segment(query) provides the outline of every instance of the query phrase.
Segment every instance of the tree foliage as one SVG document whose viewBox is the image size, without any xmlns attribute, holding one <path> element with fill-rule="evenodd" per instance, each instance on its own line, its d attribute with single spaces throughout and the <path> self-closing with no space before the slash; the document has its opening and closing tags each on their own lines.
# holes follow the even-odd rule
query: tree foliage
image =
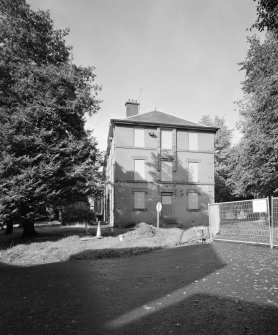
<svg viewBox="0 0 278 335">
<path fill-rule="evenodd" d="M 233 181 L 236 187 L 237 193 L 247 196 L 265 196 L 277 193 L 278 187 L 278 124 L 278 42 L 277 35 L 268 32 L 265 40 L 262 42 L 255 36 L 249 39 L 250 47 L 245 61 L 241 63 L 241 70 L 245 71 L 245 79 L 242 84 L 242 88 L 244 93 L 244 99 L 239 103 L 239 107 L 241 118 L 240 124 L 243 135 L 238 152 L 236 166 L 234 170 Z"/>
<path fill-rule="evenodd" d="M 68 30 L 55 30 L 48 11 L 33 11 L 24 0 L 1 0 L 0 5 L 0 159 L 0 201 L 2 209 L 2 219 L 7 225 L 20 221 L 25 233 L 34 233 L 33 225 L 39 212 L 47 206 L 59 206 L 69 202 L 78 201 L 100 190 L 100 154 L 97 149 L 95 139 L 84 129 L 86 114 L 94 114 L 99 108 L 98 92 L 100 88 L 94 83 L 95 79 L 94 68 L 77 66 L 71 61 L 70 49 L 65 42 Z"/>
<path fill-rule="evenodd" d="M 225 122 L 225 119 L 217 116 L 213 119 L 208 115 L 204 115 L 201 119 L 199 123 L 209 126 L 218 127 L 219 129 L 216 134 L 215 139 L 215 202 L 228 201 L 233 198 L 232 191 L 231 187 L 229 183 L 229 179 L 231 174 L 230 167 L 231 165 L 230 158 L 232 147 L 232 130 L 228 128 Z"/>
<path fill-rule="evenodd" d="M 260 31 L 266 29 L 270 31 L 278 33 L 278 4 L 277 0 L 258 0 L 257 9 L 257 19 L 253 27 L 257 28 Z"/>
<path fill-rule="evenodd" d="M 278 185 L 277 173 L 278 165 L 277 145 L 278 141 L 278 132 L 277 128 L 278 116 L 277 112 L 278 104 L 278 98 L 277 94 L 278 86 L 278 43 L 277 39 L 272 35 L 268 35 L 267 39 L 262 43 L 255 37 L 250 40 L 250 49 L 246 59 L 242 64 L 242 70 L 246 70 L 246 78 L 243 84 L 243 90 L 245 94 L 245 98 L 243 102 L 240 106 L 241 118 L 241 127 L 243 134 L 238 164 L 235 172 L 242 172 L 237 178 L 236 184 L 239 189 L 238 191 L 246 195 L 263 196 L 276 192 Z"/>
</svg>

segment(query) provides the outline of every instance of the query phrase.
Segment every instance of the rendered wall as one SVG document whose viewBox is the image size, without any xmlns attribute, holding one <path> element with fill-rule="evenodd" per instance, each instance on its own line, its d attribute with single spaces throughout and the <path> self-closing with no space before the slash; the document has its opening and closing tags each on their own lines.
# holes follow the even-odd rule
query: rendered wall
<svg viewBox="0 0 278 335">
<path fill-rule="evenodd" d="M 153 181 L 160 182 L 160 172 L 157 168 L 158 155 L 156 149 L 139 149 L 115 148 L 115 181 L 134 181 L 134 159 L 145 159 L 145 171 L 146 181 L 150 182 Z M 173 182 L 184 183 L 188 183 L 188 162 L 199 162 L 199 183 L 204 184 L 209 184 L 214 183 L 214 155 L 210 153 L 184 152 L 179 151 L 177 154 L 177 165 L 175 171 L 172 172 Z M 175 154 L 168 153 L 168 158 Z"/>
<path fill-rule="evenodd" d="M 173 208 L 173 217 L 169 219 L 165 220 L 166 225 L 177 224 L 185 228 L 200 225 L 208 225 L 208 203 L 213 202 L 214 186 L 205 186 L 199 187 L 187 185 L 159 185 L 147 183 L 136 184 L 128 183 L 117 183 L 115 186 L 115 226 L 122 227 L 126 227 L 141 222 L 156 225 L 156 212 L 155 208 L 158 201 L 161 201 L 161 193 L 169 191 L 172 192 Z M 134 210 L 133 205 L 133 191 L 146 191 L 146 208 L 144 211 L 140 210 Z M 190 211 L 187 209 L 188 199 L 188 192 L 193 190 L 199 193 L 199 211 Z"/>
<path fill-rule="evenodd" d="M 116 125 L 114 133 L 114 189 L 114 217 L 114 226 L 125 227 L 138 222 L 145 222 L 151 224 L 156 224 L 156 214 L 155 207 L 158 201 L 161 201 L 161 192 L 170 192 L 172 195 L 172 208 L 173 216 L 167 221 L 186 227 L 197 225 L 208 225 L 208 203 L 214 201 L 214 133 L 198 133 L 198 151 L 189 151 L 188 148 L 189 131 L 177 129 L 176 134 L 172 136 L 176 141 L 173 146 L 173 150 L 159 150 L 160 139 L 158 138 L 160 133 L 158 129 L 154 127 L 148 127 L 144 128 L 144 147 L 134 147 L 134 128 L 131 126 L 120 126 Z M 161 159 L 173 160 L 172 182 L 162 182 L 159 164 Z M 134 181 L 134 159 L 143 159 L 145 162 L 145 181 Z M 133 210 L 134 203 L 133 194 L 137 191 L 145 191 L 145 202 L 146 206 L 145 210 Z M 199 195 L 199 210 L 188 210 L 188 191 L 196 191 Z M 188 177 L 188 166 L 189 162 L 198 162 L 198 183 L 190 183 Z"/>
</svg>

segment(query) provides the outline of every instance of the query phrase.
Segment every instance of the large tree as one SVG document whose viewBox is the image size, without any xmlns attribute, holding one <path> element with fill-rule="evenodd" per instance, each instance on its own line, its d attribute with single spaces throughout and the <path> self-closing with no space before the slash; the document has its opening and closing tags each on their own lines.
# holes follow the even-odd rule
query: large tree
<svg viewBox="0 0 278 335">
<path fill-rule="evenodd" d="M 233 197 L 232 190 L 229 182 L 231 171 L 230 167 L 231 165 L 230 158 L 232 147 L 232 130 L 227 127 L 226 123 L 224 118 L 217 116 L 213 119 L 208 115 L 204 115 L 201 119 L 199 123 L 209 126 L 218 127 L 219 129 L 216 134 L 215 139 L 215 201 L 217 202 L 230 201 Z"/>
<path fill-rule="evenodd" d="M 257 19 L 253 26 L 254 27 L 258 29 L 259 31 L 263 31 L 265 29 L 274 33 L 278 33 L 278 5 L 277 0 L 258 0 L 257 7 Z"/>
<path fill-rule="evenodd" d="M 277 13 L 278 6 L 277 1 L 270 1 L 262 0 L 258 2 L 258 18 L 255 26 L 261 30 L 267 28 L 267 33 L 265 38 L 262 42 L 258 37 L 254 36 L 248 39 L 249 43 L 249 50 L 246 59 L 241 64 L 241 70 L 245 71 L 245 79 L 242 84 L 242 88 L 245 96 L 239 104 L 241 119 L 240 124 L 243 135 L 238 148 L 237 160 L 232 178 L 238 194 L 245 196 L 266 196 L 278 193 L 278 85 L 278 45 L 277 24 L 278 20 Z"/>
<path fill-rule="evenodd" d="M 97 97 L 99 86 L 94 84 L 95 76 L 93 68 L 77 66 L 71 61 L 70 49 L 65 42 L 68 30 L 55 30 L 48 11 L 33 11 L 24 0 L 1 0 L 0 5 L 0 164 L 0 199 L 2 220 L 10 229 L 15 221 L 22 225 L 24 235 L 35 234 L 34 223 L 41 210 L 47 206 L 58 206 L 71 202 L 81 200 L 99 190 L 100 184 L 100 175 L 99 171 L 100 159 L 95 140 L 84 128 L 86 115 L 94 113 L 99 109 L 99 101 Z"/>
</svg>

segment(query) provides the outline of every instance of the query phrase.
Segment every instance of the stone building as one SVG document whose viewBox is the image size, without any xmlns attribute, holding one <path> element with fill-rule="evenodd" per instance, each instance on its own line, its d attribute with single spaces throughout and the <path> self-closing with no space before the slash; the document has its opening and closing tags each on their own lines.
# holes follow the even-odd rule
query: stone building
<svg viewBox="0 0 278 335">
<path fill-rule="evenodd" d="M 208 224 L 208 203 L 214 202 L 214 139 L 217 128 L 200 125 L 156 110 L 139 115 L 139 102 L 130 100 L 126 104 L 126 119 L 111 119 L 110 124 L 104 172 L 106 180 L 104 194 L 105 219 L 112 227 L 123 227 L 140 222 L 156 224 L 156 202 L 162 202 L 162 210 L 161 215 L 162 223 L 187 227 Z"/>
</svg>

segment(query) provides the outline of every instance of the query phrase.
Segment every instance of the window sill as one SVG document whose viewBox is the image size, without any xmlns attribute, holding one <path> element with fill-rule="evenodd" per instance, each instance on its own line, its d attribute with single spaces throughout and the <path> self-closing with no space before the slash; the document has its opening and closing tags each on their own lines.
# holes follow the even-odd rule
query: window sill
<svg viewBox="0 0 278 335">
<path fill-rule="evenodd" d="M 188 212 L 200 212 L 200 209 L 187 209 Z"/>
<path fill-rule="evenodd" d="M 147 209 L 145 208 L 133 208 L 133 211 L 147 211 Z"/>
</svg>

